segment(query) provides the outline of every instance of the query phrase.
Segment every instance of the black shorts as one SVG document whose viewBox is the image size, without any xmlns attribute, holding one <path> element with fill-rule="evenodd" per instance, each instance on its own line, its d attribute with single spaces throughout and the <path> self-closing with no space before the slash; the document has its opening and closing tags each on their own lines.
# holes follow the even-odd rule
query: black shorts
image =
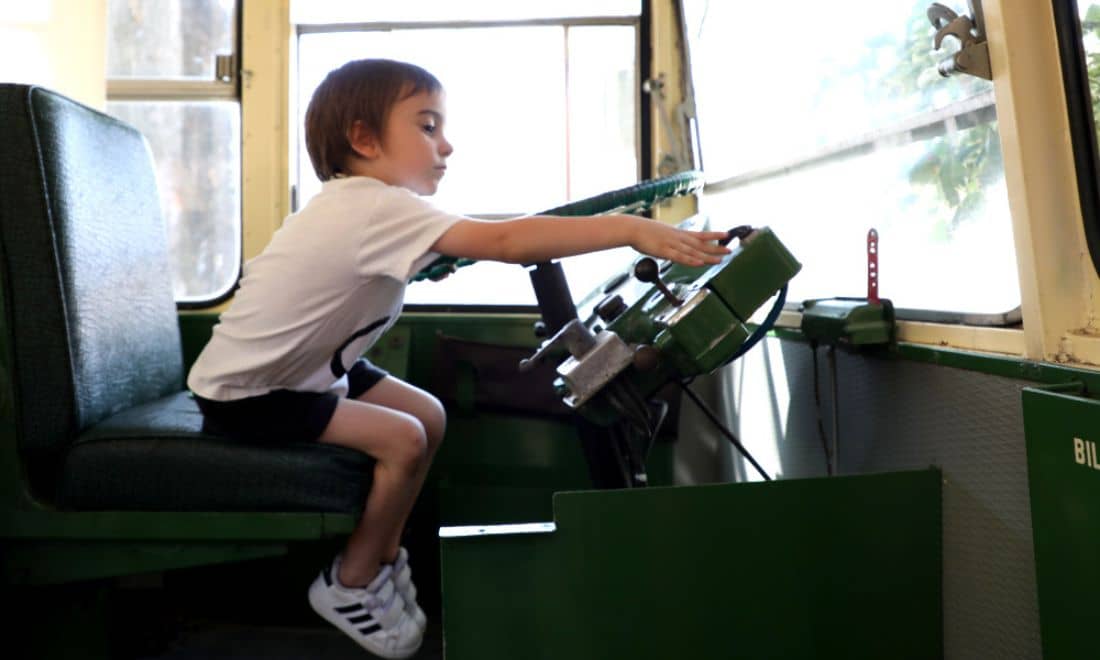
<svg viewBox="0 0 1100 660">
<path fill-rule="evenodd" d="M 216 401 L 193 395 L 204 417 L 203 432 L 227 436 L 254 442 L 296 442 L 317 440 L 330 421 L 340 398 L 335 392 L 305 392 L 280 389 L 262 395 L 229 401 Z M 373 365 L 366 358 L 360 358 L 347 372 L 349 388 L 346 397 L 356 399 L 388 375 L 385 371 Z"/>
</svg>

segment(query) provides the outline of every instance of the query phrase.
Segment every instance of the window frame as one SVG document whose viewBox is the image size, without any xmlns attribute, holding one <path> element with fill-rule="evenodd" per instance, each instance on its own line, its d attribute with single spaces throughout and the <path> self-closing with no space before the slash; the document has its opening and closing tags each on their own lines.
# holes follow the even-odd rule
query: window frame
<svg viewBox="0 0 1100 660">
<path fill-rule="evenodd" d="M 244 210 L 244 127 L 242 86 L 243 0 L 234 0 L 231 23 L 233 30 L 232 53 L 210 53 L 216 58 L 215 73 L 211 79 L 175 78 L 112 77 L 108 74 L 106 78 L 105 102 L 174 102 L 235 101 L 241 128 L 241 137 L 239 170 L 241 179 L 238 183 L 240 188 L 238 237 L 235 259 L 237 264 L 236 273 L 224 290 L 205 298 L 175 301 L 177 310 L 197 310 L 219 305 L 229 300 L 236 290 L 242 273 Z M 108 39 L 107 48 L 112 48 Z"/>
<path fill-rule="evenodd" d="M 652 16 L 649 2 L 640 1 L 638 15 L 624 16 L 559 17 L 555 18 L 456 21 L 364 21 L 341 23 L 293 23 L 290 69 L 296 72 L 299 67 L 299 40 L 304 35 L 312 34 L 467 28 L 471 29 L 492 28 L 561 26 L 566 30 L 572 27 L 624 26 L 633 28 L 635 33 L 635 133 L 636 183 L 651 178 L 653 169 L 652 110 L 649 95 L 643 91 L 643 85 L 652 75 Z M 538 313 L 538 304 L 501 304 L 441 302 L 437 303 L 406 303 L 404 309 L 410 312 L 453 313 L 499 313 L 503 314 Z M 302 150 L 300 122 L 294 121 L 289 135 L 290 165 L 288 174 L 291 212 L 298 211 L 301 163 L 308 157 Z M 469 216 L 488 220 L 520 216 L 526 211 L 512 213 L 474 213 Z M 296 92 L 291 98 L 291 117 L 299 116 L 301 110 L 295 107 L 297 96 Z M 296 88 L 299 77 L 295 72 L 290 87 Z M 567 187 L 570 164 L 566 159 Z"/>
</svg>

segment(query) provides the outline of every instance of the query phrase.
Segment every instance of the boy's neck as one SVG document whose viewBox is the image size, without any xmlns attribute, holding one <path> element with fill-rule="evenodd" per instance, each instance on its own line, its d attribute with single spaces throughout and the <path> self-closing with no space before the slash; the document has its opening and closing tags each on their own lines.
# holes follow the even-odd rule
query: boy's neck
<svg viewBox="0 0 1100 660">
<path fill-rule="evenodd" d="M 372 161 L 359 157 L 352 157 L 346 164 L 344 176 L 358 176 L 372 178 L 388 184 L 393 185 L 375 165 Z"/>
</svg>

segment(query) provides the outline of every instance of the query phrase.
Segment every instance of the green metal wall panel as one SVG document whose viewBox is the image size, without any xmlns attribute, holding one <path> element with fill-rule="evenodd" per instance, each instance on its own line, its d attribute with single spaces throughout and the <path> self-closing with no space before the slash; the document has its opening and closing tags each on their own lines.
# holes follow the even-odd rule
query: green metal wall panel
<svg viewBox="0 0 1100 660">
<path fill-rule="evenodd" d="M 466 535 L 441 538 L 444 636 L 448 660 L 536 658 L 556 659 L 659 658 L 931 658 L 942 657 L 940 476 L 936 470 L 863 476 L 721 485 L 559 493 L 554 497 L 555 531 L 496 534 L 493 527 L 469 528 Z"/>
<path fill-rule="evenodd" d="M 1044 659 L 1049 660 L 1091 658 L 1100 654 L 1095 629 L 1100 613 L 1100 454 L 1100 401 L 1085 398 L 1083 388 L 1062 387 L 1044 388 L 1025 388 L 1023 392 L 1024 419 L 1039 601 L 1039 617 Z"/>
</svg>

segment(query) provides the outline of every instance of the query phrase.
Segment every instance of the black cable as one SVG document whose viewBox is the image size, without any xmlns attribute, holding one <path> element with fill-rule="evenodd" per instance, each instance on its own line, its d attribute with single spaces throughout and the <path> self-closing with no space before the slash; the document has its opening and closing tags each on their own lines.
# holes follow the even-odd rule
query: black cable
<svg viewBox="0 0 1100 660">
<path fill-rule="evenodd" d="M 682 381 L 678 381 L 678 383 L 685 393 L 689 396 L 711 421 L 752 465 L 766 481 L 773 480 L 763 469 L 736 437 L 718 418 L 712 410 Z"/>
<path fill-rule="evenodd" d="M 658 429 L 656 420 L 651 419 L 650 411 L 645 402 L 627 383 L 612 381 L 604 391 L 607 400 L 611 405 L 623 418 L 623 422 L 613 427 L 617 452 L 626 464 L 628 482 L 634 486 L 645 486 L 649 482 L 646 472 L 645 457 L 654 441 Z M 645 446 L 636 446 L 631 440 L 630 433 L 634 433 Z"/>
</svg>

